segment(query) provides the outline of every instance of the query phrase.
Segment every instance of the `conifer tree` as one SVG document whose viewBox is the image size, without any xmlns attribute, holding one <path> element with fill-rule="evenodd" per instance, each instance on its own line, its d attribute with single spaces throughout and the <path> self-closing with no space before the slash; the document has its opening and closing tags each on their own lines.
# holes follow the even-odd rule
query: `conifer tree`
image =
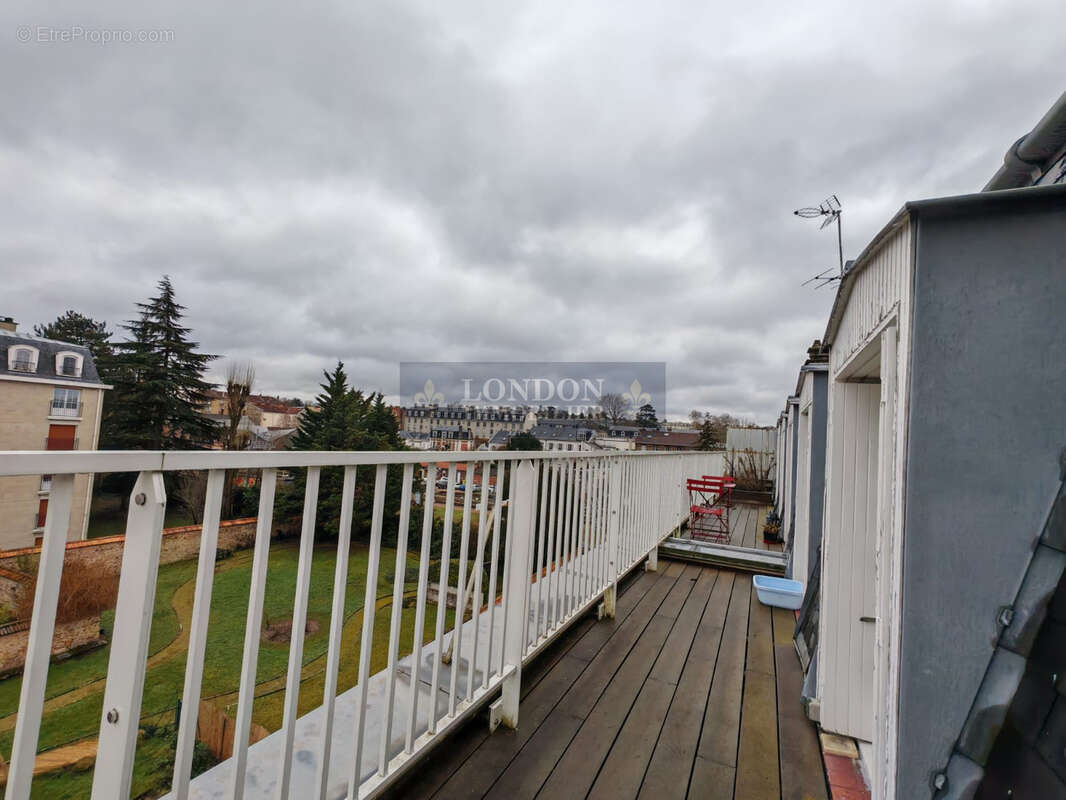
<svg viewBox="0 0 1066 800">
<path fill-rule="evenodd" d="M 112 332 L 107 330 L 106 322 L 98 321 L 72 310 L 67 310 L 64 314 L 52 322 L 44 325 L 34 325 L 34 334 L 44 338 L 85 346 L 89 351 L 96 365 L 98 374 L 106 381 L 113 354 L 111 340 Z"/>
<path fill-rule="evenodd" d="M 395 418 L 379 393 L 365 394 L 349 387 L 342 362 L 331 371 L 325 372 L 320 394 L 316 398 L 317 410 L 309 410 L 300 416 L 299 430 L 290 438 L 290 450 L 312 451 L 399 450 L 402 446 Z M 316 519 L 316 528 L 322 535 L 337 536 L 343 490 L 343 467 L 321 469 Z M 356 496 L 353 514 L 353 530 L 360 536 L 367 535 L 372 512 L 376 467 L 358 467 L 356 474 Z M 401 467 L 390 467 L 387 474 L 383 540 L 386 544 L 396 541 L 395 517 L 399 502 Z M 302 511 L 307 476 L 301 471 L 280 500 L 282 512 L 296 523 Z"/>
<path fill-rule="evenodd" d="M 700 427 L 700 432 L 697 448 L 704 451 L 721 449 L 721 446 L 717 440 L 715 434 L 715 429 L 710 419 L 706 419 Z"/>
<path fill-rule="evenodd" d="M 193 449 L 208 445 L 217 435 L 217 426 L 200 412 L 208 400 L 206 393 L 212 386 L 203 379 L 204 371 L 215 356 L 198 352 L 199 343 L 188 340 L 190 329 L 181 324 L 185 307 L 177 303 L 170 278 L 165 275 L 158 285 L 159 294 L 145 303 L 138 303 L 140 317 L 121 326 L 129 333 L 129 339 L 115 346 L 117 353 L 111 379 L 114 388 L 106 399 L 102 437 L 107 447 L 114 449 Z"/>
</svg>

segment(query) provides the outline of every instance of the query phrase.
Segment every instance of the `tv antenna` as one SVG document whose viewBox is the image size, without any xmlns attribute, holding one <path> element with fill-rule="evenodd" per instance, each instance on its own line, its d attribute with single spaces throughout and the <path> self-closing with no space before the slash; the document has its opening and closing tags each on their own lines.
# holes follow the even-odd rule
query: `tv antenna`
<svg viewBox="0 0 1066 800">
<path fill-rule="evenodd" d="M 836 276 L 829 276 L 830 268 L 807 280 L 803 285 L 818 281 L 820 286 L 842 279 L 844 270 L 841 223 L 842 206 L 834 193 L 817 207 L 805 207 L 794 211 L 794 215 L 808 219 L 822 217 L 823 221 L 819 229 L 823 230 L 835 221 L 837 226 L 838 240 L 839 270 Z"/>
</svg>

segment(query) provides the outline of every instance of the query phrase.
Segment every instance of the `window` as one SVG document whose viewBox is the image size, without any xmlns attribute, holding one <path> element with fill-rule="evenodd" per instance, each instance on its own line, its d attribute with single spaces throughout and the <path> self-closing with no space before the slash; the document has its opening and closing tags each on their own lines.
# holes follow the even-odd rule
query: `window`
<svg viewBox="0 0 1066 800">
<path fill-rule="evenodd" d="M 8 369 L 12 371 L 27 372 L 36 372 L 38 355 L 36 348 L 25 346 L 16 346 L 9 349 L 8 356 Z"/>
<path fill-rule="evenodd" d="M 80 416 L 80 390 L 74 389 L 70 389 L 55 387 L 51 408 L 51 416 Z"/>
<path fill-rule="evenodd" d="M 56 374 L 67 377 L 81 377 L 82 371 L 82 364 L 83 358 L 80 354 L 68 351 L 64 351 L 56 354 Z"/>
<path fill-rule="evenodd" d="M 39 492 L 44 493 L 48 493 L 51 489 L 52 479 L 52 475 L 42 475 L 41 480 Z"/>
</svg>

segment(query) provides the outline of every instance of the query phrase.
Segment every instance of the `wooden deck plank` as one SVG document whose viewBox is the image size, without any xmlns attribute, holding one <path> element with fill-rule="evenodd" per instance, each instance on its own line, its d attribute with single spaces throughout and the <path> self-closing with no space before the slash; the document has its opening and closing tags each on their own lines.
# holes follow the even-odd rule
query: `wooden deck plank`
<svg viewBox="0 0 1066 800">
<path fill-rule="evenodd" d="M 545 797 L 562 797 L 583 796 L 588 792 L 649 671 L 674 622 L 671 618 L 656 615 L 649 624 L 640 640 L 619 669 L 544 784 Z"/>
<path fill-rule="evenodd" d="M 697 756 L 694 762 L 688 796 L 694 800 L 733 800 L 736 769 L 731 767 Z"/>
<path fill-rule="evenodd" d="M 796 620 L 794 612 L 790 610 L 775 607 L 771 609 L 773 628 L 773 640 L 775 645 L 792 644 Z"/>
<path fill-rule="evenodd" d="M 529 697 L 543 679 L 550 675 L 555 665 L 564 657 L 587 662 L 593 658 L 644 597 L 649 587 L 660 579 L 660 574 L 642 572 L 620 586 L 615 619 L 598 622 L 591 616 L 578 622 L 555 643 L 549 647 L 523 671 L 521 712 L 523 724 L 518 733 L 525 742 L 535 729 L 530 722 L 537 709 L 528 707 Z M 460 771 L 470 774 L 464 767 L 471 758 L 489 768 L 476 783 L 494 782 L 503 768 L 494 769 L 497 748 L 505 749 L 488 732 L 487 726 L 472 722 L 460 728 L 448 743 L 447 758 L 428 759 L 424 768 L 418 770 L 399 787 L 404 798 L 428 798 L 439 792 L 438 797 L 450 797 L 458 783 L 452 779 Z"/>
<path fill-rule="evenodd" d="M 635 573 L 619 596 L 616 621 L 582 620 L 523 672 L 523 697 L 518 730 L 488 734 L 481 718 L 465 725 L 416 771 L 417 777 L 389 792 L 392 797 L 478 798 L 640 797 L 646 800 L 680 800 L 685 797 L 718 800 L 828 800 L 815 727 L 806 718 L 800 702 L 802 674 L 792 641 L 793 613 L 760 605 L 747 574 L 662 560 L 658 573 Z"/>
<path fill-rule="evenodd" d="M 780 770 L 775 768 L 779 762 L 776 689 L 773 646 L 772 615 L 770 609 L 759 602 L 753 589 L 750 594 L 751 609 L 749 615 L 748 648 L 745 671 L 734 800 L 760 800 L 780 796 Z"/>
<path fill-rule="evenodd" d="M 685 798 L 689 784 L 683 777 L 692 770 L 716 664 L 734 579 L 733 572 L 722 571 L 718 575 L 710 598 L 699 626 L 640 790 L 639 797 L 649 800 L 668 800 Z M 730 778 L 730 798 L 732 793 L 732 778 Z"/>
<path fill-rule="evenodd" d="M 499 776 L 526 744 L 576 679 L 587 666 L 587 662 L 566 655 L 555 666 L 550 675 L 521 701 L 518 728 L 513 730 L 501 728 L 492 736 L 486 736 L 484 741 L 440 789 L 438 798 L 479 798 L 484 796 Z M 487 726 L 479 725 L 479 729 L 487 732 Z"/>
<path fill-rule="evenodd" d="M 569 652 L 573 656 L 588 661 L 592 660 L 606 642 L 610 639 L 649 590 L 663 575 L 659 573 L 642 572 L 624 590 L 620 591 L 616 603 L 615 619 L 603 619 L 588 632 Z"/>
<path fill-rule="evenodd" d="M 699 568 L 687 568 L 659 610 L 669 612 L 656 614 L 615 674 L 542 788 L 543 797 L 565 797 L 584 796 L 590 789 L 619 732 L 655 662 L 661 653 L 678 614 L 694 583 L 686 579 L 688 572 Z M 676 603 L 677 613 L 669 615 Z"/>
<path fill-rule="evenodd" d="M 682 609 L 643 686 L 636 689 L 636 701 L 622 726 L 592 787 L 589 797 L 635 797 L 639 792 L 645 772 L 672 701 L 675 689 L 690 651 L 717 577 L 716 571 L 700 570 Z M 678 583 L 692 578 L 687 572 Z"/>
<path fill-rule="evenodd" d="M 778 719 L 782 800 L 828 800 L 828 796 L 816 726 L 806 718 L 801 701 L 803 674 L 792 640 L 795 618 L 790 611 L 774 608 L 773 616 Z"/>
<path fill-rule="evenodd" d="M 467 760 L 473 754 L 487 742 L 493 740 L 484 724 L 470 724 L 462 727 L 449 741 L 449 759 L 428 759 L 424 768 L 416 771 L 402 785 L 404 798 L 427 798 L 433 796 Z M 554 676 L 555 668 L 567 654 L 569 650 L 596 626 L 596 621 L 590 617 L 578 622 L 555 643 L 548 648 L 523 672 L 522 701 L 523 714 L 527 711 L 527 704 L 541 685 Z"/>
<path fill-rule="evenodd" d="M 651 675 L 655 679 L 675 685 L 679 680 L 708 601 L 712 593 L 718 574 L 716 570 L 702 569 L 696 568 L 695 576 L 688 571 L 679 582 L 686 580 L 694 580 L 693 586 L 662 651 L 655 663 Z"/>
<path fill-rule="evenodd" d="M 718 656 L 703 722 L 697 753 L 703 759 L 736 768 L 746 645 L 751 586 L 751 576 L 736 574 Z"/>
<path fill-rule="evenodd" d="M 618 798 L 632 798 L 638 794 L 648 762 L 654 749 L 676 688 L 675 684 L 648 677 L 640 689 L 628 718 L 618 734 L 588 796 L 588 800 L 614 800 Z"/>
<path fill-rule="evenodd" d="M 750 595 L 750 604 L 748 638 L 748 650 L 745 670 L 749 672 L 753 671 L 774 676 L 772 612 L 771 608 L 759 602 L 756 591 L 752 588 Z"/>
<path fill-rule="evenodd" d="M 632 611 L 598 653 L 533 735 L 501 774 L 486 796 L 513 800 L 534 796 L 567 750 L 574 736 L 617 671 L 654 619 L 661 619 L 655 613 L 678 579 L 667 574 L 668 569 L 657 574 L 650 587 L 638 601 Z"/>
<path fill-rule="evenodd" d="M 677 567 L 681 568 L 677 573 L 677 580 L 656 614 L 674 619 L 681 613 L 689 594 L 703 569 L 700 565 L 682 564 L 678 562 L 671 562 L 670 571 Z"/>
<path fill-rule="evenodd" d="M 570 713 L 583 718 L 587 716 L 619 667 L 635 644 L 639 641 L 645 629 L 679 579 L 663 575 L 648 590 L 624 622 L 615 628 L 615 632 L 591 661 L 588 669 L 579 677 L 566 697 L 567 706 Z"/>
</svg>

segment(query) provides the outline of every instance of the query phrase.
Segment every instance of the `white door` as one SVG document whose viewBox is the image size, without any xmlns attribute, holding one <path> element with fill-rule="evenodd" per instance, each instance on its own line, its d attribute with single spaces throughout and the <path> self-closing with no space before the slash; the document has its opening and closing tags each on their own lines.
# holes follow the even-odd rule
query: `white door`
<svg viewBox="0 0 1066 800">
<path fill-rule="evenodd" d="M 875 562 L 879 464 L 878 457 L 880 386 L 866 375 L 862 380 L 833 381 L 830 391 L 830 441 L 823 554 L 819 684 L 822 701 L 821 723 L 825 729 L 871 742 L 873 737 L 875 622 L 876 615 Z"/>
</svg>

